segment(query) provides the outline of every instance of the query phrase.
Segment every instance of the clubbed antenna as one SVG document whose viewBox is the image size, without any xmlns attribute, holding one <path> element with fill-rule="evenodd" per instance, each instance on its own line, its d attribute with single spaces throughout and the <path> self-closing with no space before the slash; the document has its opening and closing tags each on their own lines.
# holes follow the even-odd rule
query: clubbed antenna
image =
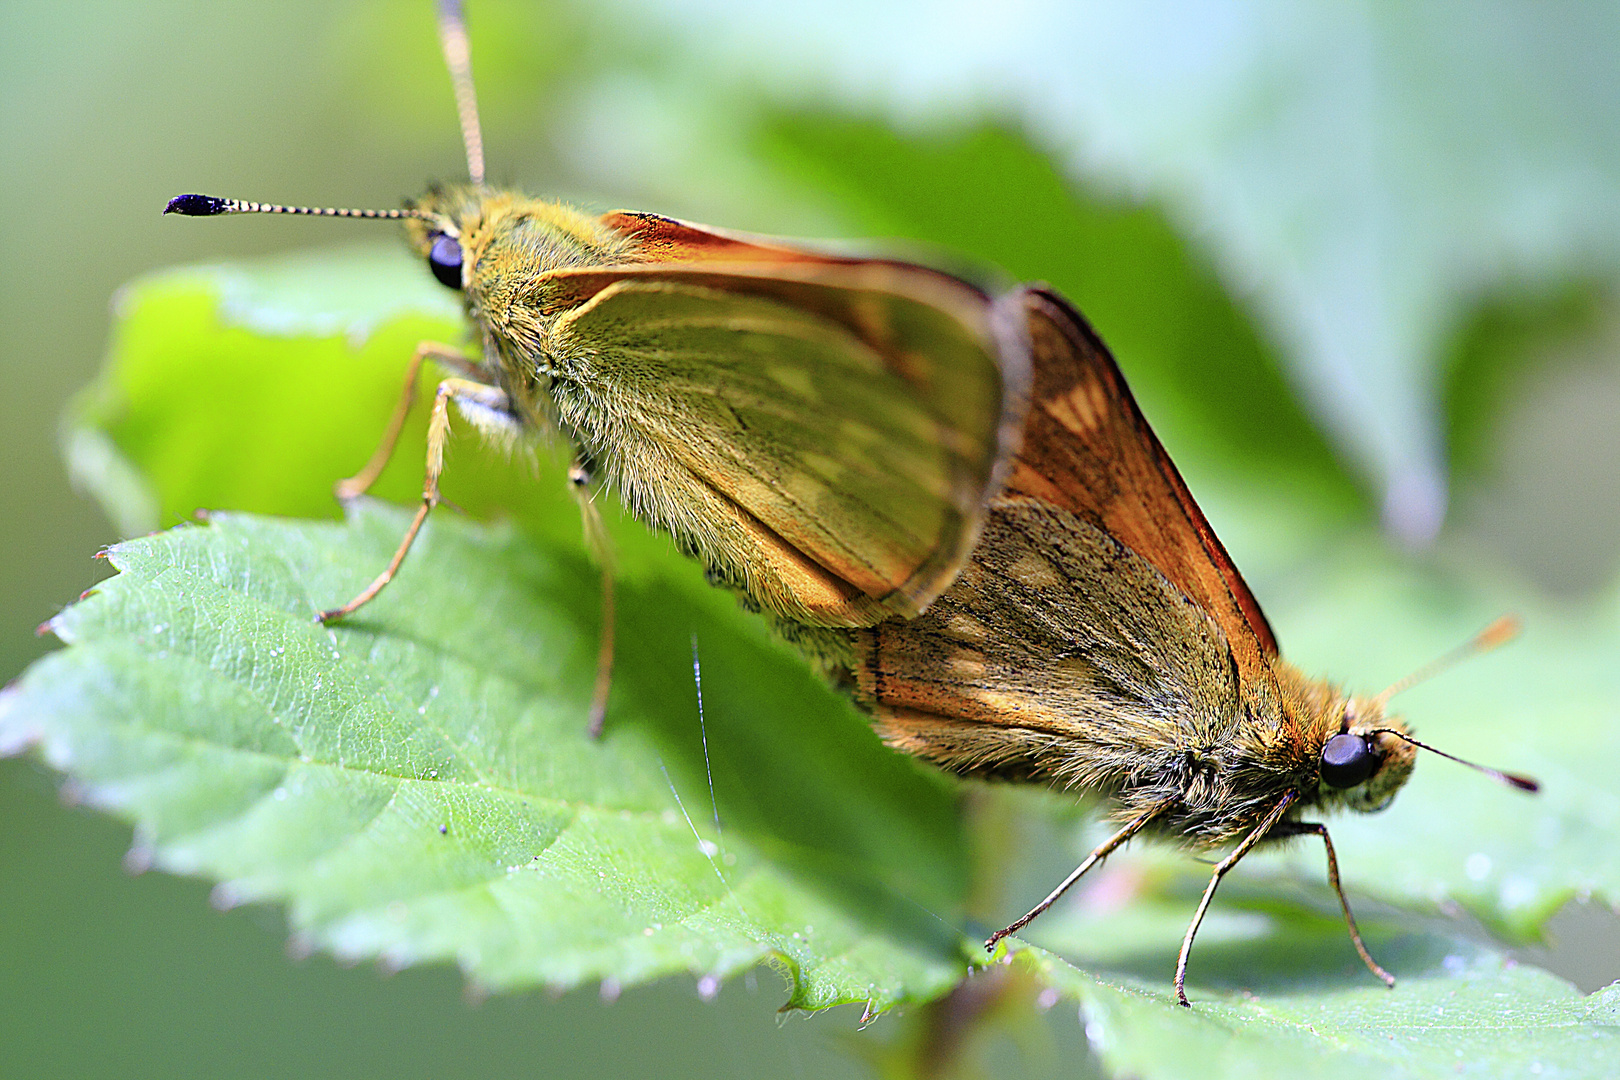
<svg viewBox="0 0 1620 1080">
<path fill-rule="evenodd" d="M 370 219 L 425 219 L 429 216 L 415 209 L 373 210 L 369 209 L 323 208 L 287 206 L 221 198 L 197 194 L 183 194 L 170 199 L 163 213 L 187 216 L 211 216 L 241 213 L 262 213 L 342 217 Z"/>
<path fill-rule="evenodd" d="M 470 64 L 470 50 L 461 0 L 440 0 L 439 7 L 440 34 L 444 53 L 451 77 L 466 151 L 470 181 L 477 187 L 485 186 L 485 169 L 482 139 L 475 93 Z"/>
<path fill-rule="evenodd" d="M 1429 751 L 1478 771 L 1502 783 L 1530 793 L 1539 792 L 1539 783 L 1534 779 L 1517 774 L 1512 774 L 1466 760 L 1426 744 L 1401 731 L 1388 728 L 1373 729 L 1372 734 L 1388 734 L 1393 735 L 1421 749 Z"/>
</svg>

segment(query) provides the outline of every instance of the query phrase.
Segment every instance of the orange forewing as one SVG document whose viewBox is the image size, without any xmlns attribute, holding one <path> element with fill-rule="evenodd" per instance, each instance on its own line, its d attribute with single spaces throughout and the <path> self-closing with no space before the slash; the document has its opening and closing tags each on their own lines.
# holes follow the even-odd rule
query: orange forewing
<svg viewBox="0 0 1620 1080">
<path fill-rule="evenodd" d="M 1079 313 L 1057 293 L 1034 286 L 1024 291 L 1034 369 L 1031 406 L 1025 426 L 1023 447 L 1011 471 L 1007 490 L 1041 499 L 1088 520 L 1148 561 L 1184 594 L 1215 619 L 1226 636 L 1245 682 L 1269 671 L 1268 659 L 1279 654 L 1276 639 L 1259 605 L 1138 408 L 1109 351 Z"/>
<path fill-rule="evenodd" d="M 601 216 L 601 224 L 634 240 L 645 260 L 663 263 L 752 262 L 775 263 L 811 262 L 846 262 L 850 260 L 775 241 L 771 238 L 747 235 L 642 212 L 618 211 Z"/>
</svg>

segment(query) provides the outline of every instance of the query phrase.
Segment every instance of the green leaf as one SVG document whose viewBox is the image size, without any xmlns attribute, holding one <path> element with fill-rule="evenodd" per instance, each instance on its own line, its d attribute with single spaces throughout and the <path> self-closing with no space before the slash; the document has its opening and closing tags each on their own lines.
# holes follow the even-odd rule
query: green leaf
<svg viewBox="0 0 1620 1080">
<path fill-rule="evenodd" d="M 221 903 L 284 900 L 299 937 L 344 957 L 379 957 L 394 965 L 453 958 L 479 983 L 496 988 L 609 980 L 625 985 L 676 972 L 719 978 L 767 959 L 789 974 L 794 1007 L 864 1002 L 873 1010 L 942 992 L 965 970 L 955 916 L 965 870 L 949 786 L 883 749 L 860 718 L 681 561 L 663 578 L 620 593 L 620 647 L 606 737 L 594 743 L 583 733 L 596 649 L 597 575 L 577 550 L 545 549 L 446 517 L 433 521 L 412 553 L 411 570 L 359 616 L 331 629 L 314 623 L 313 611 L 355 591 L 383 564 L 407 522 L 402 512 L 370 507 L 345 527 L 228 516 L 113 548 L 118 575 L 51 623 L 71 647 L 34 666 L 0 704 L 0 749 L 39 742 L 49 763 L 71 774 L 86 799 L 137 821 L 140 850 L 158 867 L 218 879 Z M 693 684 L 693 648 L 703 662 L 703 719 Z"/>
<path fill-rule="evenodd" d="M 1369 933 L 1369 946 L 1399 980 L 1392 992 L 1370 977 L 1343 938 L 1296 916 L 1271 918 L 1255 913 L 1245 922 L 1231 917 L 1202 931 L 1192 955 L 1188 985 L 1191 1010 L 1176 1004 L 1170 979 L 1186 913 L 1139 906 L 1126 920 L 1113 916 L 1073 928 L 1068 954 L 1080 957 L 1083 969 L 1040 949 L 1022 950 L 1015 959 L 1079 1003 L 1088 1041 L 1110 1074 L 1155 1078 L 1307 1075 L 1331 1078 L 1537 1075 L 1593 1078 L 1609 1075 L 1620 1049 L 1620 985 L 1585 998 L 1561 980 L 1442 935 Z M 1095 942 L 1105 940 L 1100 960 Z"/>
</svg>

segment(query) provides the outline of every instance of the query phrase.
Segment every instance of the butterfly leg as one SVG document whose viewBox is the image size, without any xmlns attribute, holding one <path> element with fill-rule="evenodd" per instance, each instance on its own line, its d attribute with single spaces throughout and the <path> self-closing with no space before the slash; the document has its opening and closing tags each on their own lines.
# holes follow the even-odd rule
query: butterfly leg
<svg viewBox="0 0 1620 1080">
<path fill-rule="evenodd" d="M 1255 829 L 1226 857 L 1217 864 L 1185 936 L 1179 956 L 1174 982 L 1178 1001 L 1183 1007 L 1190 1007 L 1184 988 L 1186 969 L 1191 947 L 1197 931 L 1224 874 L 1234 866 L 1268 834 L 1298 797 L 1298 793 L 1290 789 L 1278 802 Z"/>
<path fill-rule="evenodd" d="M 570 486 L 580 510 L 588 552 L 602 571 L 602 620 L 595 680 L 587 727 L 588 735 L 594 739 L 599 737 L 603 727 L 613 665 L 615 624 L 614 565 L 612 542 L 593 497 L 591 472 L 577 457 L 569 469 Z"/>
<path fill-rule="evenodd" d="M 1329 881 L 1339 900 L 1346 924 L 1354 947 L 1370 971 L 1392 989 L 1396 981 L 1394 977 L 1374 961 L 1364 944 L 1342 888 L 1334 849 L 1324 824 L 1317 822 L 1286 822 L 1280 824 L 1274 834 L 1283 836 L 1310 834 L 1320 836 L 1324 843 L 1327 856 Z"/>
<path fill-rule="evenodd" d="M 341 607 L 321 612 L 316 621 L 327 623 L 348 616 L 375 597 L 393 578 L 432 509 L 440 501 L 439 482 L 443 469 L 444 453 L 449 433 L 449 403 L 454 400 L 489 414 L 510 414 L 511 403 L 505 392 L 496 387 L 468 379 L 450 378 L 439 384 L 430 416 L 427 440 L 427 460 L 421 504 L 404 537 L 387 567 L 355 598 Z"/>
<path fill-rule="evenodd" d="M 476 365 L 460 352 L 447 345 L 426 340 L 418 345 L 407 368 L 403 391 L 379 446 L 360 472 L 336 484 L 335 493 L 339 500 L 347 502 L 365 493 L 375 482 L 391 458 L 415 399 L 420 372 L 424 360 L 431 359 L 440 364 L 468 375 L 475 373 Z"/>
<path fill-rule="evenodd" d="M 1173 804 L 1174 800 L 1169 800 L 1153 807 L 1134 818 L 1100 845 L 1042 901 L 1015 922 L 991 935 L 985 944 L 986 951 L 992 951 L 1000 940 L 1020 930 L 1049 908 L 1091 868 L 1102 861 L 1150 822 L 1153 818 Z"/>
</svg>

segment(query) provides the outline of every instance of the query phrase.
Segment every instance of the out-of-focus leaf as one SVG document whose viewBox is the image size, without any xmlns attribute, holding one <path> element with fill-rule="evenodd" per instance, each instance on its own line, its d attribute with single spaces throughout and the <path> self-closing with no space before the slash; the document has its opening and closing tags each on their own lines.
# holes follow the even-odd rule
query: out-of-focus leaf
<svg viewBox="0 0 1620 1080">
<path fill-rule="evenodd" d="M 774 88 L 782 97 L 820 99 L 937 125 L 946 117 L 1014 116 L 1082 176 L 1163 201 L 1190 236 L 1205 238 L 1235 292 L 1251 297 L 1280 341 L 1319 418 L 1382 490 L 1388 522 L 1409 538 L 1431 537 L 1446 503 L 1437 370 L 1448 336 L 1483 292 L 1525 280 L 1620 272 L 1620 9 L 1607 5 L 1524 6 L 1505 3 L 1296 5 L 1265 0 L 1180 4 L 1035 3 L 994 10 L 901 3 L 758 9 L 726 0 L 624 1 L 625 23 L 682 35 L 704 63 Z"/>
</svg>

